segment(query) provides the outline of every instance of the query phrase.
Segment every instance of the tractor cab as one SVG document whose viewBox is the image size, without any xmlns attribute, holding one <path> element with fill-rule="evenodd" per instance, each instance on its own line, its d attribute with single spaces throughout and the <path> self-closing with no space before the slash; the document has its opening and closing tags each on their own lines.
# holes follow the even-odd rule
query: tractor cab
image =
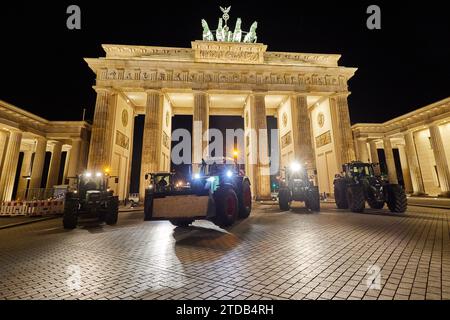
<svg viewBox="0 0 450 320">
<path fill-rule="evenodd" d="M 173 190 L 175 186 L 173 179 L 174 175 L 173 173 L 167 172 L 157 172 L 155 173 L 147 174 L 145 177 L 146 180 L 149 180 L 149 189 L 156 193 L 160 193 L 169 192 Z"/>
<path fill-rule="evenodd" d="M 369 163 L 357 162 L 350 162 L 352 163 L 344 164 L 343 167 L 343 173 L 348 176 L 351 177 L 375 177 L 375 175 L 374 164 Z"/>
</svg>

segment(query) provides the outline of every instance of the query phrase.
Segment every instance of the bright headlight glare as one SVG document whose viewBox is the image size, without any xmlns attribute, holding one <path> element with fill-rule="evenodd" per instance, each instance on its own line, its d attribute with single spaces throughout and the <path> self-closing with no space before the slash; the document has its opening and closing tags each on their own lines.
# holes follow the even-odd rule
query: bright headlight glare
<svg viewBox="0 0 450 320">
<path fill-rule="evenodd" d="M 92 175 L 92 173 L 90 172 L 88 172 L 86 173 L 85 174 L 86 177 L 91 177 Z"/>
<path fill-rule="evenodd" d="M 232 177 L 233 175 L 232 171 L 230 170 L 229 169 L 226 173 L 227 178 L 228 177 Z"/>
<path fill-rule="evenodd" d="M 291 164 L 290 168 L 292 172 L 296 172 L 300 171 L 302 167 L 301 166 L 299 163 L 295 162 Z"/>
<path fill-rule="evenodd" d="M 102 174 L 99 172 L 97 172 L 96 175 L 96 177 L 101 177 Z"/>
<path fill-rule="evenodd" d="M 201 174 L 198 173 L 194 174 L 194 179 L 200 179 L 200 175 Z"/>
</svg>

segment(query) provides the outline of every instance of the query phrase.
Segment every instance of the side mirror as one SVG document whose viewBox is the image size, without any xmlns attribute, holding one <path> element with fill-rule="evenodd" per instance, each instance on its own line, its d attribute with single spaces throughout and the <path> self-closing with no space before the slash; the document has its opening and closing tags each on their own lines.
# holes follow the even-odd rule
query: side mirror
<svg viewBox="0 0 450 320">
<path fill-rule="evenodd" d="M 145 174 L 145 180 L 148 180 L 149 179 L 149 175 L 147 174 Z"/>
<path fill-rule="evenodd" d="M 117 176 L 115 179 L 115 184 L 118 184 L 119 183 L 119 179 Z"/>
</svg>

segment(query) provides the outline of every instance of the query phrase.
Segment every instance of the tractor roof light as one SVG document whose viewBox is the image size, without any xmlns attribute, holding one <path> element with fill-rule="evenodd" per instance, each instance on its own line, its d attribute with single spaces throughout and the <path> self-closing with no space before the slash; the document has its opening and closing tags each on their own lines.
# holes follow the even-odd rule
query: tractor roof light
<svg viewBox="0 0 450 320">
<path fill-rule="evenodd" d="M 101 172 L 97 172 L 96 175 L 96 177 L 101 177 L 102 175 L 102 173 Z"/>
<path fill-rule="evenodd" d="M 298 172 L 302 170 L 302 168 L 301 164 L 297 162 L 293 162 L 290 166 L 290 170 L 293 172 Z"/>
<path fill-rule="evenodd" d="M 239 154 L 238 150 L 234 150 L 233 153 L 234 158 L 237 158 Z"/>
<path fill-rule="evenodd" d="M 90 172 L 86 172 L 85 175 L 87 177 L 92 177 L 92 173 Z"/>
</svg>

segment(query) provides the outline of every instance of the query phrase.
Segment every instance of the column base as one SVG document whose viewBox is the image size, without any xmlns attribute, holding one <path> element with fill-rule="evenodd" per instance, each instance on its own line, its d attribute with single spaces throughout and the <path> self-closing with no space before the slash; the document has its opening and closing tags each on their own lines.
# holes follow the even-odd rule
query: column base
<svg viewBox="0 0 450 320">
<path fill-rule="evenodd" d="M 428 194 L 419 192 L 415 193 L 412 193 L 411 196 L 416 197 L 421 197 L 428 196 Z"/>
<path fill-rule="evenodd" d="M 447 192 L 443 192 L 437 196 L 439 197 L 437 198 L 450 198 L 450 191 L 445 191 Z"/>
</svg>

